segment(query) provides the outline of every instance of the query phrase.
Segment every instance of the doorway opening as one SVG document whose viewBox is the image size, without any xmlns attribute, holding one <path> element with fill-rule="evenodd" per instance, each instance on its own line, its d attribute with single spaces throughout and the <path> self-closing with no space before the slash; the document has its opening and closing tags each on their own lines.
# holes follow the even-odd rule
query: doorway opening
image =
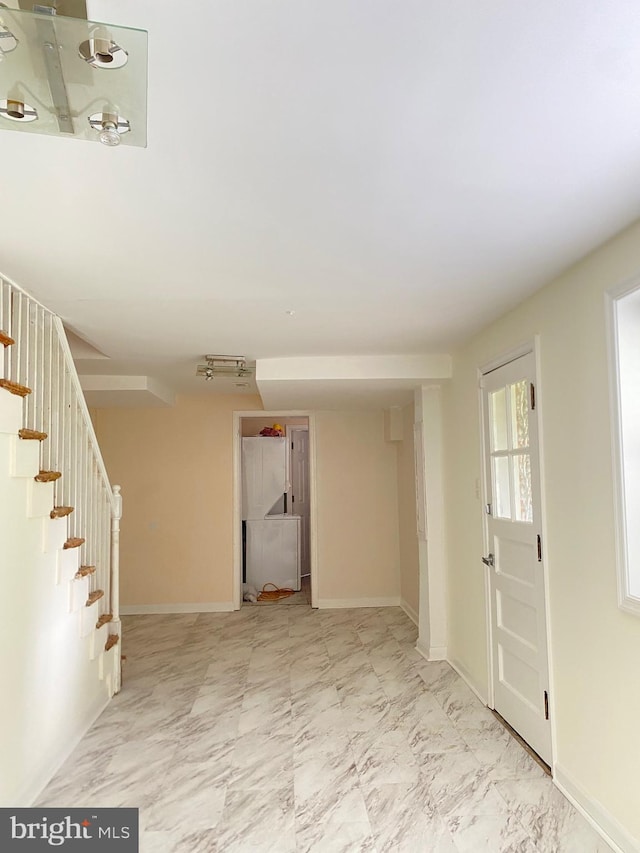
<svg viewBox="0 0 640 853">
<path fill-rule="evenodd" d="M 314 531 L 313 492 L 314 474 L 313 465 L 314 453 L 313 416 L 305 412 L 240 412 L 234 414 L 234 559 L 236 583 L 234 593 L 234 607 L 263 605 L 315 605 L 316 591 L 313 551 Z"/>
</svg>

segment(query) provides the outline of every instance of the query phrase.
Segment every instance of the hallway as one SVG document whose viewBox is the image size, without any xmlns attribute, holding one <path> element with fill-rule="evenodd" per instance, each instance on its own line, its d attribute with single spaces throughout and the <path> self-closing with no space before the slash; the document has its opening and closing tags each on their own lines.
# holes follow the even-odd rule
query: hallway
<svg viewBox="0 0 640 853">
<path fill-rule="evenodd" d="M 400 608 L 315 611 L 301 607 L 245 607 L 237 612 L 124 618 L 124 687 L 41 796 L 38 806 L 139 806 L 142 853 L 285 853 L 289 851 L 405 853 L 554 853 L 605 853 L 610 849 L 561 795 L 543 771 L 507 733 L 446 663 L 428 663 L 414 651 L 416 629 Z"/>
</svg>

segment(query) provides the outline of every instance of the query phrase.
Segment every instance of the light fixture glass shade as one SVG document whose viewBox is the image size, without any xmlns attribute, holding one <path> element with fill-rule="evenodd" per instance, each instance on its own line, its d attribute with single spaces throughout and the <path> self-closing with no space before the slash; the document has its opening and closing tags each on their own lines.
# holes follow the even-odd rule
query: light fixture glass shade
<svg viewBox="0 0 640 853">
<path fill-rule="evenodd" d="M 32 105 L 37 112 L 37 120 L 27 122 L 9 121 L 0 112 L 0 128 L 21 132 L 79 138 L 99 142 L 99 132 L 89 123 L 89 117 L 99 112 L 123 117 L 129 124 L 129 131 L 121 136 L 121 144 L 146 147 L 147 71 L 147 32 L 143 30 L 100 24 L 77 18 L 0 7 L 0 27 L 13 34 L 17 46 L 0 57 L 0 100 L 14 101 Z M 111 44 L 122 50 L 126 63 L 112 68 L 90 64 L 87 58 L 87 45 Z"/>
</svg>

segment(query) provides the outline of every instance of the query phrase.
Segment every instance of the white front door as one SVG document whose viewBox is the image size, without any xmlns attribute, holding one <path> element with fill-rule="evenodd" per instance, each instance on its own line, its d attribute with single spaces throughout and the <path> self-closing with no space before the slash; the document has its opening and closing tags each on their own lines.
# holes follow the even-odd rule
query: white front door
<svg viewBox="0 0 640 853">
<path fill-rule="evenodd" d="M 301 517 L 300 529 L 301 533 L 301 543 L 300 547 L 301 561 L 301 576 L 310 575 L 310 549 L 309 544 L 310 510 L 309 463 L 309 433 L 307 428 L 291 426 L 287 430 L 287 435 L 290 441 L 291 463 L 291 494 L 290 513 Z"/>
<path fill-rule="evenodd" d="M 528 354 L 482 376 L 485 460 L 486 472 L 488 554 L 483 557 L 489 581 L 493 687 L 494 708 L 547 763 L 551 765 L 551 738 L 549 716 L 549 685 L 544 572 L 541 533 L 541 501 L 537 412 L 535 408 L 535 362 L 533 354 Z"/>
</svg>

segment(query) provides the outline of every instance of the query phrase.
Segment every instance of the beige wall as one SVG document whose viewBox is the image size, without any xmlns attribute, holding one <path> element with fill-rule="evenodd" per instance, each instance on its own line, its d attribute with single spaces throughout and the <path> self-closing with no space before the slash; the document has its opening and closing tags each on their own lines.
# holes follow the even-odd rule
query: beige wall
<svg viewBox="0 0 640 853">
<path fill-rule="evenodd" d="M 121 538 L 121 598 L 124 605 L 143 604 L 230 602 L 232 598 L 232 532 L 233 410 L 261 409 L 261 398 L 233 395 L 181 396 L 172 408 L 114 408 L 97 410 L 97 433 L 111 482 L 121 484 L 124 505 Z"/>
<path fill-rule="evenodd" d="M 412 610 L 415 618 L 419 610 L 419 560 L 416 521 L 415 471 L 414 452 L 414 406 L 412 404 L 403 408 L 403 440 L 397 443 L 397 471 L 398 493 L 399 535 L 400 593 L 402 602 Z"/>
<path fill-rule="evenodd" d="M 621 611 L 617 605 L 608 373 L 605 330 L 604 289 L 640 271 L 640 226 L 633 227 L 494 324 L 454 355 L 454 376 L 445 394 L 446 475 L 449 575 L 450 657 L 466 671 L 482 692 L 486 694 L 487 676 L 484 581 L 478 563 L 483 551 L 481 504 L 475 496 L 475 480 L 481 476 L 476 370 L 480 365 L 539 335 L 541 367 L 538 386 L 542 431 L 543 475 L 550 598 L 553 704 L 556 719 L 558 778 L 569 780 L 596 809 L 600 807 L 638 841 L 640 834 L 637 773 L 640 766 L 640 677 L 640 619 Z"/>
<path fill-rule="evenodd" d="M 261 402 L 257 396 L 180 396 L 174 408 L 102 409 L 95 411 L 98 437 L 111 481 L 122 485 L 124 508 L 121 539 L 122 605 L 229 603 L 233 597 L 232 509 L 233 497 L 233 410 L 260 409 Z M 399 551 L 396 446 L 384 442 L 383 411 L 370 413 L 317 413 L 317 432 L 319 597 L 328 600 L 351 598 L 399 597 Z"/>
<path fill-rule="evenodd" d="M 395 445 L 384 440 L 384 414 L 381 410 L 372 412 L 317 412 L 316 417 L 318 521 L 319 599 L 325 602 L 332 599 L 400 598 L 397 468 L 397 451 Z"/>
</svg>

